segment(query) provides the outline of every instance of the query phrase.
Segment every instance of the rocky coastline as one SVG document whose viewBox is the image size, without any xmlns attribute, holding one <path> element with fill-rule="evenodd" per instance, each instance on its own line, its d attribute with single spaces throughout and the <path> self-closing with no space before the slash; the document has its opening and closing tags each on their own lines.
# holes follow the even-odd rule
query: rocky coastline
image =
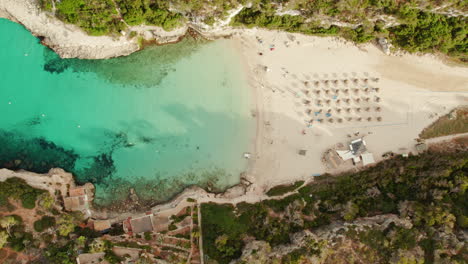
<svg viewBox="0 0 468 264">
<path fill-rule="evenodd" d="M 5 18 L 21 24 L 35 36 L 39 38 L 42 44 L 52 49 L 62 58 L 99 59 L 106 59 L 114 57 L 126 56 L 138 51 L 142 48 L 142 39 L 146 43 L 154 43 L 158 45 L 168 44 L 178 42 L 186 35 L 195 33 L 200 36 L 207 39 L 214 39 L 229 36 L 239 31 L 226 25 L 229 23 L 221 23 L 220 26 L 207 28 L 193 23 L 188 23 L 183 26 L 168 32 L 164 30 L 160 27 L 143 25 L 129 27 L 127 32 L 121 32 L 121 36 L 91 36 L 87 34 L 77 26 L 64 23 L 52 15 L 42 10 L 36 0 L 2 0 L 0 3 L 0 18 Z M 130 32 L 138 33 L 135 36 L 129 37 Z"/>
</svg>

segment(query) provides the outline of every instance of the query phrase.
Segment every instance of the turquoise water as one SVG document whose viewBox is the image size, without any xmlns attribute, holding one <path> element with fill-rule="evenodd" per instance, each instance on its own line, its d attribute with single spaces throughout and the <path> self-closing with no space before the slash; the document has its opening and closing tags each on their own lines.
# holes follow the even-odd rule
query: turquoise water
<svg viewBox="0 0 468 264">
<path fill-rule="evenodd" d="M 189 39 L 177 44 L 159 47 L 151 47 L 127 57 L 103 60 L 62 59 L 43 45 L 20 25 L 0 18 L 0 114 L 0 167 L 45 172 L 54 167 L 60 167 L 73 173 L 80 183 L 90 181 L 96 185 L 96 203 L 104 205 L 127 198 L 129 187 L 134 187 L 141 198 L 153 201 L 165 200 L 189 185 L 196 184 L 221 189 L 237 183 L 241 172 L 246 169 L 247 164 L 241 154 L 250 149 L 254 133 L 254 123 L 250 114 L 251 98 L 238 54 L 228 41 L 202 42 Z"/>
</svg>

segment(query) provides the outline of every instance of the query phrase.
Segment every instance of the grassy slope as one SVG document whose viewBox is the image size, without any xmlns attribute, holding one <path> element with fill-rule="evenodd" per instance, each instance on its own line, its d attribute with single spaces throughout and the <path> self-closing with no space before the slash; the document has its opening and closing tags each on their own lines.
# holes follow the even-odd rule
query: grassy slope
<svg viewBox="0 0 468 264">
<path fill-rule="evenodd" d="M 450 114 L 444 116 L 440 118 L 428 127 L 421 132 L 420 137 L 423 139 L 427 139 L 437 137 L 444 136 L 461 133 L 468 133 L 468 108 L 464 107 L 466 108 L 462 108 L 454 110 L 456 113 L 456 117 L 451 119 Z"/>
</svg>

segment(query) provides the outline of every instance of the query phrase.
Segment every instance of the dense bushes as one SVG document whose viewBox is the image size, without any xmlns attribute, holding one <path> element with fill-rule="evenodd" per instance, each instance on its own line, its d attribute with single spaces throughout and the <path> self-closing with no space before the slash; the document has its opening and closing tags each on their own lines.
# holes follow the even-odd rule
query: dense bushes
<svg viewBox="0 0 468 264">
<path fill-rule="evenodd" d="M 34 230 L 38 232 L 41 232 L 50 227 L 54 226 L 56 222 L 54 217 L 47 216 L 43 216 L 42 218 L 34 222 Z"/>
<path fill-rule="evenodd" d="M 166 30 L 170 30 L 175 28 L 183 22 L 183 18 L 181 14 L 172 12 L 169 11 L 169 3 L 166 1 L 157 0 L 159 1 L 137 0 L 116 0 L 119 6 L 123 17 L 126 22 L 130 25 L 149 24 L 163 27 Z"/>
<path fill-rule="evenodd" d="M 240 203 L 235 207 L 231 205 L 202 204 L 202 226 L 205 254 L 223 264 L 240 256 L 243 245 L 242 238 L 253 237 L 257 240 L 267 241 L 271 246 L 289 243 L 289 235 L 304 229 L 314 229 L 328 224 L 332 221 L 352 221 L 358 217 L 365 217 L 389 213 L 396 214 L 411 221 L 414 228 L 408 229 L 392 226 L 383 231 L 373 230 L 357 233 L 349 233 L 348 237 L 356 239 L 372 248 L 384 263 L 398 250 L 409 250 L 418 245 L 425 245 L 419 237 L 430 236 L 432 231 L 426 234 L 426 230 L 455 230 L 467 227 L 468 211 L 466 185 L 468 178 L 468 159 L 467 152 L 450 154 L 440 153 L 427 153 L 407 158 L 399 157 L 385 161 L 372 168 L 356 173 L 349 173 L 338 176 L 325 175 L 317 177 L 315 182 L 300 188 L 298 193 L 279 199 L 272 199 L 253 204 Z M 430 256 L 435 252 L 425 248 L 427 255 L 426 260 L 430 260 Z M 293 254 L 287 257 L 294 259 L 298 256 Z"/>
<path fill-rule="evenodd" d="M 421 51 L 425 52 L 430 51 L 439 51 L 456 56 L 461 56 L 467 59 L 468 47 L 468 40 L 466 37 L 468 33 L 467 21 L 466 18 L 460 17 L 448 17 L 441 15 L 423 12 L 418 12 L 415 24 L 405 24 L 389 29 L 392 38 L 397 45 L 409 51 Z"/>
<path fill-rule="evenodd" d="M 269 196 L 279 196 L 295 190 L 302 186 L 304 183 L 304 181 L 298 181 L 294 183 L 289 185 L 279 185 L 272 188 L 268 190 L 266 194 Z"/>
<path fill-rule="evenodd" d="M 91 35 L 102 35 L 117 32 L 125 28 L 125 24 L 121 20 L 118 14 L 115 6 L 112 0 L 62 0 L 56 2 L 57 16 L 61 19 L 69 23 L 76 24 Z"/>
<path fill-rule="evenodd" d="M 10 178 L 5 181 L 0 183 L 0 206 L 8 206 L 8 198 L 16 199 L 21 200 L 23 208 L 31 209 L 35 207 L 35 203 L 38 196 L 44 192 L 43 190 L 36 189 L 26 184 L 24 180 L 17 178 Z"/>
<path fill-rule="evenodd" d="M 232 24 L 250 27 L 256 26 L 271 29 L 276 29 L 307 34 L 332 35 L 338 34 L 350 40 L 360 43 L 371 40 L 378 36 L 390 36 L 396 45 L 410 51 L 439 51 L 467 61 L 467 31 L 466 18 L 462 16 L 452 17 L 433 13 L 433 7 L 441 4 L 437 1 L 410 1 L 376 0 L 350 0 L 336 1 L 318 0 L 314 1 L 302 0 L 214 0 L 198 0 L 190 1 L 174 0 L 170 1 L 158 0 L 56 0 L 57 16 L 66 22 L 76 24 L 92 35 L 99 35 L 115 33 L 126 28 L 125 22 L 130 25 L 146 24 L 160 26 L 167 30 L 171 30 L 182 24 L 187 16 L 203 16 L 205 23 L 212 25 L 216 20 L 225 18 L 228 11 L 242 4 L 251 3 L 233 18 Z M 384 30 L 384 21 L 379 20 L 371 22 L 369 18 L 381 15 L 390 15 L 396 18 L 401 25 Z M 348 27 L 339 28 L 333 25 L 322 25 L 321 22 L 328 20 L 323 15 L 360 26 L 354 28 Z M 284 9 L 300 10 L 300 15 L 292 15 L 288 14 L 278 15 L 280 5 Z M 51 11 L 52 7 L 50 0 L 41 0 L 41 5 L 43 9 Z M 451 6 L 463 10 L 464 6 L 463 1 L 454 1 Z"/>
<path fill-rule="evenodd" d="M 233 212 L 234 208 L 230 205 L 219 205 L 210 203 L 201 205 L 202 214 L 203 246 L 206 255 L 216 260 L 221 264 L 230 262 L 230 260 L 240 257 L 244 244 L 242 240 L 243 235 L 246 234 L 247 226 L 243 223 L 237 220 Z"/>
<path fill-rule="evenodd" d="M 233 25 L 244 25 L 250 27 L 257 26 L 272 29 L 277 29 L 308 34 L 332 35 L 337 34 L 358 43 L 366 42 L 374 39 L 378 36 L 390 36 L 394 41 L 395 45 L 411 52 L 421 51 L 425 52 L 438 51 L 467 61 L 468 45 L 468 40 L 466 36 L 468 32 L 467 21 L 466 17 L 450 17 L 425 11 L 423 7 L 419 8 L 413 3 L 387 1 L 363 0 L 361 1 L 298 1 L 296 9 L 301 11 L 301 15 L 295 16 L 287 15 L 277 16 L 272 2 L 261 1 L 250 8 L 245 8 L 233 19 Z M 314 22 L 314 16 L 323 14 L 344 20 L 362 25 L 354 28 L 331 26 L 327 27 Z M 380 14 L 392 15 L 398 18 L 401 25 L 384 30 L 382 21 L 370 22 L 366 18 Z"/>
</svg>

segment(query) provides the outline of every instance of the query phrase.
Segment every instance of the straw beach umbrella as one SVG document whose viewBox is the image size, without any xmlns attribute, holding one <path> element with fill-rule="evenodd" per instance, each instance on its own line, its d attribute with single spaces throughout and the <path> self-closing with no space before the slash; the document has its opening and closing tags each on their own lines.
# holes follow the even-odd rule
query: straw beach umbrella
<svg viewBox="0 0 468 264">
<path fill-rule="evenodd" d="M 375 107 L 375 111 L 378 112 L 382 111 L 381 110 L 381 107 Z"/>
<path fill-rule="evenodd" d="M 382 117 L 378 116 L 380 117 L 377 117 L 377 121 L 380 122 L 382 121 Z"/>
<path fill-rule="evenodd" d="M 372 121 L 372 117 L 368 117 L 367 120 L 368 122 Z"/>
</svg>

